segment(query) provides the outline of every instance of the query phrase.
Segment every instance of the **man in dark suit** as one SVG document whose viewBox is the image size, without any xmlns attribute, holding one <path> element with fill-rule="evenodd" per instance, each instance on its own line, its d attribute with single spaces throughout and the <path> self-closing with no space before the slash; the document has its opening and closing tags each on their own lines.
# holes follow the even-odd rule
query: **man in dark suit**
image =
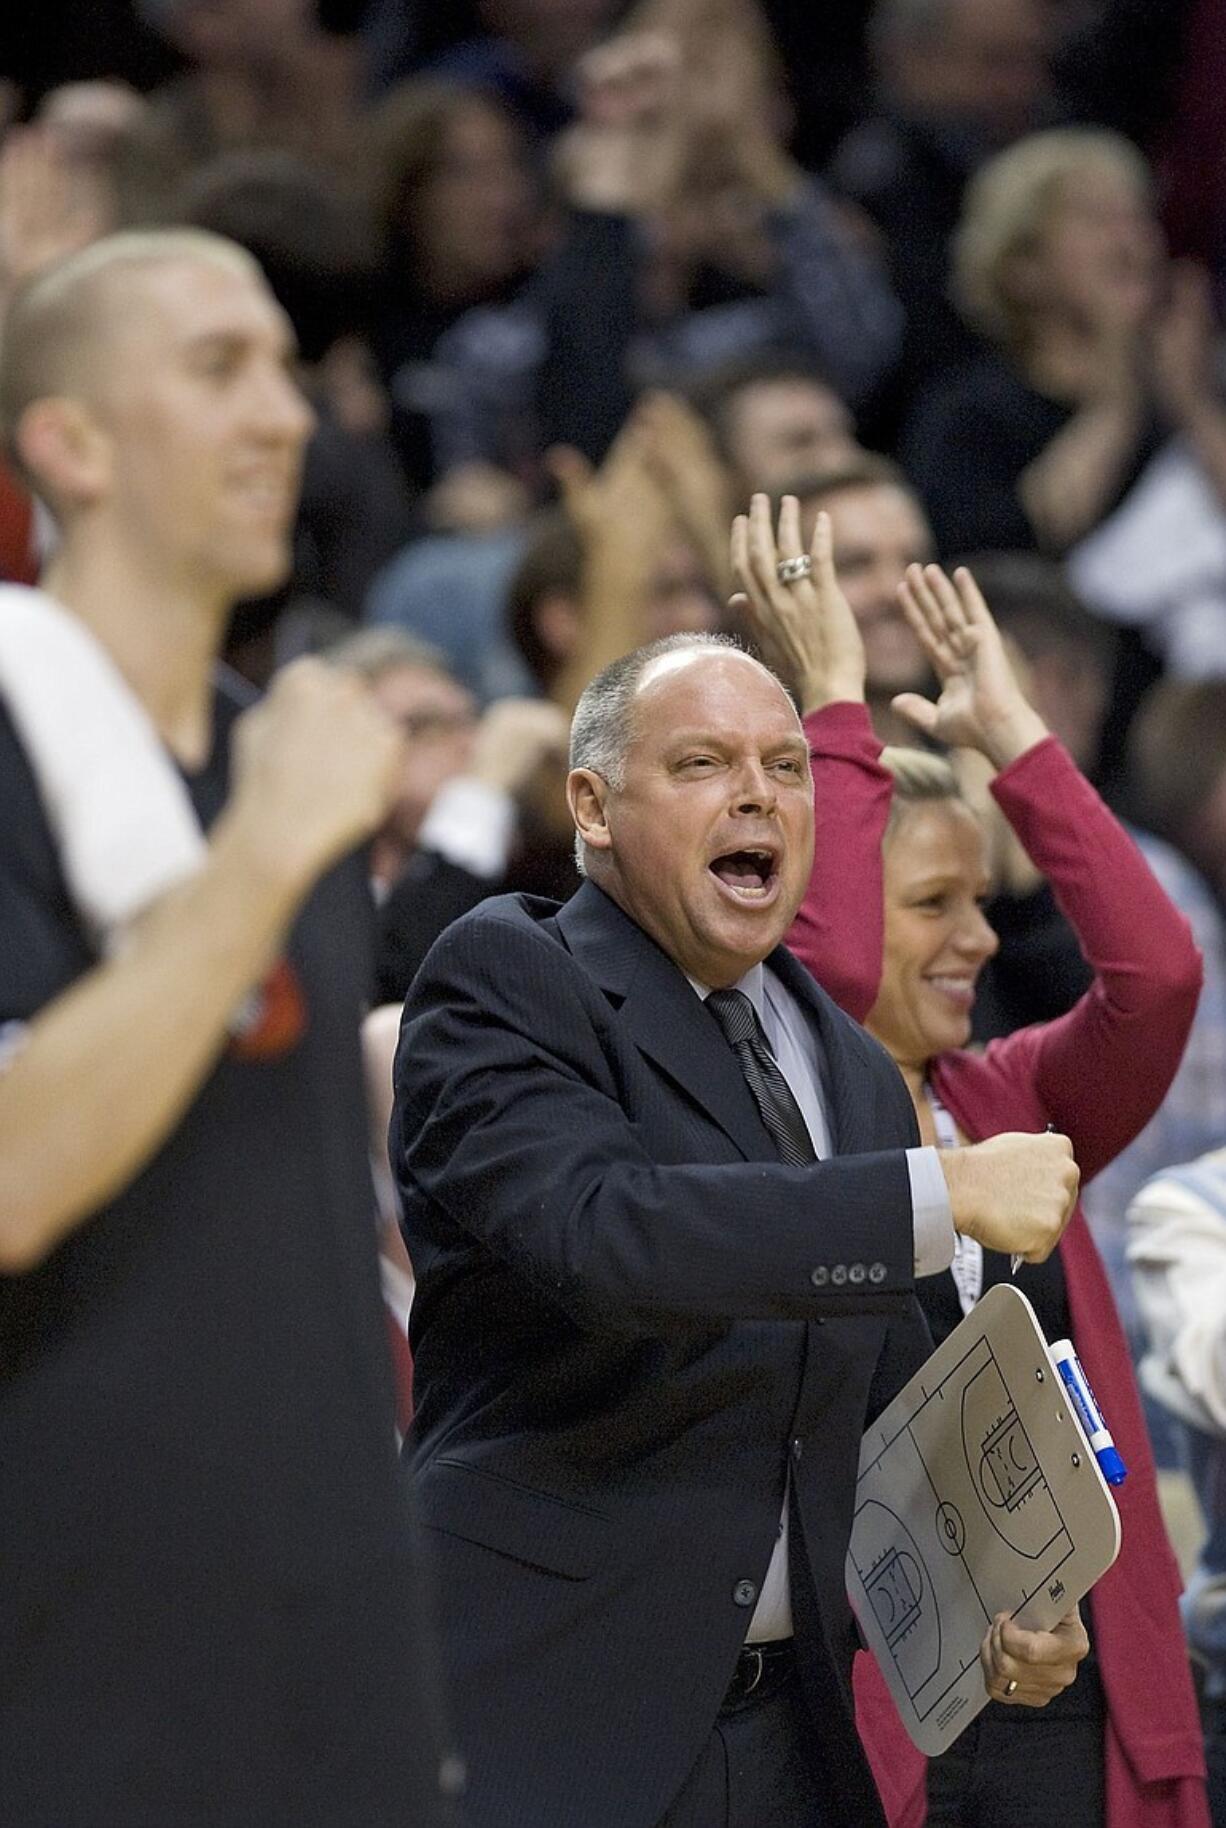
<svg viewBox="0 0 1226 1828">
<path fill-rule="evenodd" d="M 922 1356 L 911 1289 L 916 1273 L 952 1256 L 955 1226 L 1041 1257 L 1059 1238 L 1077 1183 L 1065 1138 L 1019 1137 L 937 1156 L 920 1148 L 905 1086 L 881 1049 L 834 1006 L 780 945 L 809 877 L 814 839 L 808 746 L 789 698 L 766 668 L 716 637 L 661 641 L 607 668 L 585 691 L 573 721 L 569 791 L 587 882 L 566 906 L 514 896 L 490 901 L 448 930 L 426 960 L 407 1001 L 399 1055 L 392 1151 L 419 1288 L 412 1321 L 419 1411 L 409 1454 L 439 1567 L 445 1641 L 474 1828 L 785 1828 L 883 1819 L 855 1734 L 848 1688 L 853 1639 L 842 1575 L 864 1421 Z M 1003 1690 L 1022 1642 L 1015 1636 L 988 1669 Z M 1025 1648 L 1054 1664 L 1071 1653 L 1044 1637 Z"/>
</svg>

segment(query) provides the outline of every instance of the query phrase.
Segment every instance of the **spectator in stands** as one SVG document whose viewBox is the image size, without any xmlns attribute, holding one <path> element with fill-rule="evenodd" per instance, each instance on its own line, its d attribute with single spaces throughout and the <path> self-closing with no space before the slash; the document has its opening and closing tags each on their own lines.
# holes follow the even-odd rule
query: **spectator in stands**
<svg viewBox="0 0 1226 1828">
<path fill-rule="evenodd" d="M 272 147 L 288 151 L 335 174 L 353 174 L 359 66 L 353 45 L 320 29 L 314 0 L 136 0 L 138 12 L 187 60 L 190 67 L 151 96 L 151 113 L 140 134 L 138 158 L 157 167 L 165 204 L 189 169 L 226 151 Z"/>
<path fill-rule="evenodd" d="M 430 67 L 434 74 L 495 93 L 537 138 L 548 138 L 571 120 L 574 106 L 573 67 L 625 10 L 625 0 L 476 0 L 474 11 L 482 35 L 469 37 L 440 54 Z"/>
<path fill-rule="evenodd" d="M 480 715 L 474 697 L 450 674 L 442 655 L 395 628 L 373 628 L 353 634 L 327 653 L 332 663 L 358 672 L 407 738 L 399 792 L 388 819 L 373 841 L 370 870 L 379 906 L 378 1001 L 401 1001 L 423 956 L 445 925 L 514 878 L 521 798 L 544 761 L 565 756 L 566 720 L 557 707 L 541 699 L 502 699 Z"/>
<path fill-rule="evenodd" d="M 1146 698 L 1131 735 L 1130 762 L 1138 809 L 1147 826 L 1176 846 L 1189 858 L 1213 889 L 1221 906 L 1226 909 L 1226 680 L 1161 681 Z"/>
<path fill-rule="evenodd" d="M 1025 677 L 1029 701 L 1089 779 L 1096 780 L 1103 720 L 1109 698 L 1114 645 L 1111 633 L 1085 610 L 1054 561 L 1027 552 L 975 554 L 967 563 L 992 607 L 993 615 Z M 1091 976 L 1082 951 L 1049 886 L 998 814 L 985 783 L 969 782 L 963 772 L 962 781 L 988 834 L 993 888 L 985 911 L 1001 943 L 996 954 L 986 963 L 978 981 L 972 1027 L 977 1040 L 986 1041 L 1037 1021 L 1047 1021 L 1066 1012 L 1089 987 Z M 1168 852 L 1177 871 L 1181 862 Z"/>
<path fill-rule="evenodd" d="M 568 506 L 543 512 L 525 527 L 469 538 L 435 536 L 407 548 L 378 579 L 368 602 L 369 619 L 406 628 L 445 652 L 451 669 L 482 699 L 535 688 L 555 694 L 567 662 L 572 670 L 565 689 L 573 701 L 590 675 L 592 657 L 583 641 L 620 653 L 636 645 L 639 627 L 675 632 L 716 627 L 728 592 L 726 541 L 729 481 L 705 426 L 679 397 L 656 395 L 644 398 L 598 472 L 575 451 L 556 450 L 550 458 Z"/>
<path fill-rule="evenodd" d="M 1207 1535 L 1182 1600 L 1184 1622 L 1200 1687 L 1213 1824 L 1226 1823 L 1226 1149 L 1220 1148 L 1161 1174 L 1147 1184 L 1129 1207 L 1129 1259 L 1151 1347 L 1140 1369 L 1144 1387 L 1176 1418 L 1187 1465 L 1199 1498 Z"/>
<path fill-rule="evenodd" d="M 854 459 L 858 452 L 852 415 L 836 391 L 820 376 L 811 362 L 784 352 L 737 358 L 710 374 L 692 390 L 690 398 L 711 429 L 717 451 L 730 473 L 730 513 L 742 507 L 756 490 L 772 493 L 786 487 L 798 476 L 824 472 Z"/>
<path fill-rule="evenodd" d="M 1032 136 L 993 158 L 970 186 L 955 249 L 955 292 L 968 319 L 996 346 L 993 354 L 934 382 L 910 424 L 903 455 L 925 497 L 941 551 L 1036 547 L 1058 554 L 1069 552 L 1123 507 L 1136 508 L 1138 482 L 1174 431 L 1187 443 L 1179 475 L 1192 468 L 1199 486 L 1195 502 L 1219 517 L 1226 494 L 1226 419 L 1210 375 L 1212 320 L 1196 269 L 1167 269 L 1161 248 L 1148 169 L 1134 147 L 1117 136 L 1089 129 L 1068 129 Z M 1170 554 L 1151 556 L 1150 565 L 1170 565 Z M 1149 609 L 1162 592 L 1150 578 Z"/>
<path fill-rule="evenodd" d="M 773 122 L 769 72 L 749 55 L 726 58 L 699 83 L 674 35 L 657 31 L 628 33 L 593 52 L 581 70 L 582 117 L 558 147 L 557 168 L 569 214 L 560 244 L 511 307 L 468 314 L 439 345 L 439 359 L 452 371 L 435 420 L 438 462 L 444 469 L 478 458 L 518 470 L 559 440 L 599 460 L 643 387 L 685 385 L 737 353 L 779 345 L 806 351 L 853 406 L 888 371 L 897 353 L 901 313 L 872 255 L 847 229 L 824 191 L 788 158 Z"/>
<path fill-rule="evenodd" d="M 373 212 L 386 243 L 386 271 L 373 325 L 376 358 L 392 397 L 394 434 L 407 477 L 419 488 L 427 488 L 440 473 L 429 430 L 429 417 L 443 404 L 439 391 L 451 383 L 433 359 L 439 336 L 471 307 L 504 304 L 526 278 L 543 249 L 542 199 L 522 128 L 494 94 L 423 76 L 400 84 L 378 103 L 367 124 L 365 136 Z M 446 497 L 435 501 L 432 525 L 499 525 L 509 510 L 493 479 L 488 479 L 486 515 L 447 513 Z M 522 504 L 519 491 L 510 489 L 510 512 Z"/>
<path fill-rule="evenodd" d="M 877 84 L 877 108 L 848 133 L 827 173 L 836 190 L 862 207 L 882 233 L 891 279 L 907 315 L 903 365 L 903 392 L 909 396 L 925 378 L 973 354 L 977 343 L 948 297 L 950 249 L 968 179 L 1001 146 L 1042 124 L 1050 105 L 1047 63 L 1050 29 L 1041 0 L 876 0 L 868 24 L 869 47 Z"/>
</svg>

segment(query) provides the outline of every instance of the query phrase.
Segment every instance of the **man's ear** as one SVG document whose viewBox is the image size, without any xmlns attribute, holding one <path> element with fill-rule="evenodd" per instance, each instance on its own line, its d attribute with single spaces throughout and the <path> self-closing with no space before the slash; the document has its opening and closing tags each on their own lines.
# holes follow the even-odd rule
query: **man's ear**
<svg viewBox="0 0 1226 1828">
<path fill-rule="evenodd" d="M 62 396 L 47 396 L 29 404 L 17 424 L 14 446 L 27 472 L 52 503 L 69 508 L 91 506 L 105 494 L 110 474 L 110 440 L 82 401 Z"/>
<path fill-rule="evenodd" d="M 591 769 L 579 768 L 571 771 L 566 782 L 567 801 L 576 831 L 590 851 L 612 850 L 612 839 L 607 816 L 608 783 L 598 774 Z"/>
</svg>

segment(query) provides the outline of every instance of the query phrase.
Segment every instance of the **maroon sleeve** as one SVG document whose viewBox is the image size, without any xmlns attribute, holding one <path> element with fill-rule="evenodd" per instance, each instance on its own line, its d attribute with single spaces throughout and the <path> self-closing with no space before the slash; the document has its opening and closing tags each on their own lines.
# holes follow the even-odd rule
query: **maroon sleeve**
<svg viewBox="0 0 1226 1828">
<path fill-rule="evenodd" d="M 1083 1178 L 1088 1179 L 1118 1154 L 1146 1123 L 1164 1097 L 1182 1055 L 1200 991 L 1202 962 L 1188 923 L 1165 894 L 1137 848 L 1054 737 L 1031 748 L 993 781 L 994 795 L 1033 862 L 1047 878 L 1095 974 L 1091 988 L 1063 1018 L 1026 1028 L 990 1045 L 982 1065 L 998 1085 L 1028 1083 L 1043 1114 L 1071 1138 Z"/>
<path fill-rule="evenodd" d="M 808 715 L 804 721 L 810 748 L 815 807 L 815 856 L 809 887 L 785 943 L 847 1014 L 862 1022 L 876 999 L 882 967 L 883 935 L 882 843 L 892 792 L 892 778 L 880 763 L 881 748 L 863 703 L 837 702 Z"/>
</svg>

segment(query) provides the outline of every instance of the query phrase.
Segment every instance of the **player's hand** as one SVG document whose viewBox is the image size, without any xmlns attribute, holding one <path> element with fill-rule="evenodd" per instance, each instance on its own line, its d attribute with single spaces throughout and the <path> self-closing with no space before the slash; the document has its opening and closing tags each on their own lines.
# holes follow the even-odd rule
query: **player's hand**
<svg viewBox="0 0 1226 1828">
<path fill-rule="evenodd" d="M 242 717 L 236 727 L 234 789 L 229 812 L 241 822 L 258 863 L 291 886 L 304 889 L 335 860 L 375 831 L 392 806 L 403 767 L 404 737 L 357 676 L 314 659 L 302 659 L 279 672 L 266 697 Z"/>
<path fill-rule="evenodd" d="M 1068 1136 L 1051 1132 L 1035 1134 L 1006 1132 L 974 1145 L 939 1152 L 938 1160 L 947 1181 L 955 1230 L 976 1239 L 984 1248 L 1021 1256 L 1026 1262 L 1043 1262 L 1055 1248 L 1074 1209 L 1080 1178 Z"/>
<path fill-rule="evenodd" d="M 1051 1631 L 1030 1631 L 1017 1624 L 1007 1613 L 997 1614 L 979 1649 L 986 1690 L 991 1698 L 1007 1705 L 1042 1707 L 1074 1681 L 1078 1665 L 1088 1652 L 1089 1642 L 1078 1608 L 1074 1607 Z"/>
</svg>

